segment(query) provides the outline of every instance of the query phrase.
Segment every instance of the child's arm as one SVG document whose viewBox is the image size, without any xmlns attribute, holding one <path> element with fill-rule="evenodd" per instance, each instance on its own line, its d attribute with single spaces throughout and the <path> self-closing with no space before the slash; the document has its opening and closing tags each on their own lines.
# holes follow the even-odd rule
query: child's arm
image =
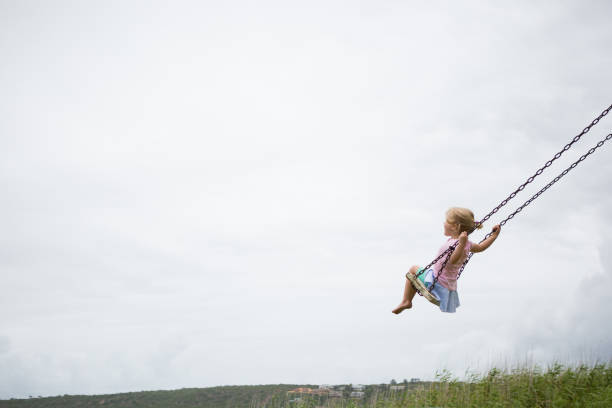
<svg viewBox="0 0 612 408">
<path fill-rule="evenodd" d="M 501 230 L 501 226 L 499 225 L 495 225 L 492 230 L 492 234 L 486 239 L 482 242 L 478 244 L 477 243 L 473 243 L 470 250 L 473 253 L 481 252 L 487 249 L 497 238 Z"/>
<path fill-rule="evenodd" d="M 466 243 L 467 243 L 467 234 L 465 231 L 460 234 L 457 245 L 452 254 L 449 260 L 450 264 L 455 264 L 460 261 L 464 252 Z"/>
</svg>

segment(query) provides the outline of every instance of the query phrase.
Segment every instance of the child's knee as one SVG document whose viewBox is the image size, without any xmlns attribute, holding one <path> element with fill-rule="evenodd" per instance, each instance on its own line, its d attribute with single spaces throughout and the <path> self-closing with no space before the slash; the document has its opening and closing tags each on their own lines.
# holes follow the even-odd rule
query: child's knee
<svg viewBox="0 0 612 408">
<path fill-rule="evenodd" d="M 418 272 L 419 266 L 415 265 L 414 265 L 410 267 L 409 272 L 414 275 Z"/>
</svg>

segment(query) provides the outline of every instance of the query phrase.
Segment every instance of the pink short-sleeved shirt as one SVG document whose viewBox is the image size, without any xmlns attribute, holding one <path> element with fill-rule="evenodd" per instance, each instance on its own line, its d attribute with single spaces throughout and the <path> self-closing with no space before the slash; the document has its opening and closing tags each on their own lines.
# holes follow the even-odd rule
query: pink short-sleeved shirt
<svg viewBox="0 0 612 408">
<path fill-rule="evenodd" d="M 438 278 L 438 282 L 448 289 L 456 291 L 457 289 L 457 275 L 463 263 L 469 254 L 472 244 L 472 242 L 468 240 L 465 245 L 464 252 L 459 261 L 455 264 L 450 264 L 450 260 L 446 265 L 443 272 Z M 449 238 L 445 244 L 440 248 L 436 257 L 441 254 L 458 241 L 458 239 Z M 433 266 L 434 275 L 438 276 L 443 263 L 447 255 L 438 260 Z"/>
</svg>

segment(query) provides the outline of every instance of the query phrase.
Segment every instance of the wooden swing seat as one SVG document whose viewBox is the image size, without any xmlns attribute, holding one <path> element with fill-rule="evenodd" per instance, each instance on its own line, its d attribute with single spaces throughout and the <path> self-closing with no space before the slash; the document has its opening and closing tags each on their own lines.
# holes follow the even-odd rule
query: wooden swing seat
<svg viewBox="0 0 612 408">
<path fill-rule="evenodd" d="M 406 273 L 406 278 L 411 282 L 413 286 L 417 291 L 419 293 L 426 299 L 430 302 L 438 306 L 440 305 L 440 301 L 430 292 L 428 290 L 424 284 L 420 279 L 411 273 Z"/>
</svg>

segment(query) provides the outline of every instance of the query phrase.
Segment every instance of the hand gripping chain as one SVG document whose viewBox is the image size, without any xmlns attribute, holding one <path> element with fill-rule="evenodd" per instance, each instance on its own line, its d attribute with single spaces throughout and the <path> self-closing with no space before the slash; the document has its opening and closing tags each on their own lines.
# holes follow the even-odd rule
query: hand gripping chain
<svg viewBox="0 0 612 408">
<path fill-rule="evenodd" d="M 604 143 L 612 139 L 612 133 L 601 140 L 586 153 L 564 170 L 539 191 L 526 201 L 507 217 L 498 224 L 502 227 L 517 214 L 530 204 L 553 185 L 572 170 L 575 168 L 590 155 L 594 153 L 598 148 L 602 147 Z M 459 278 L 465 267 L 473 254 L 471 252 L 464 262 L 458 274 L 457 279 Z M 493 233 L 489 232 L 480 242 L 482 242 L 489 237 Z"/>
<path fill-rule="evenodd" d="M 561 157 L 561 155 L 572 147 L 584 135 L 604 117 L 607 115 L 612 108 L 612 104 L 597 117 L 576 136 L 549 160 L 521 185 L 507 197 L 503 200 L 490 212 L 477 223 L 481 225 L 496 213 L 537 177 L 543 173 L 545 169 L 551 166 L 554 161 Z M 583 161 L 597 149 L 612 138 L 612 134 L 609 134 L 603 139 L 555 178 L 537 193 L 519 207 L 511 214 L 500 223 L 500 227 L 504 225 L 524 208 L 541 195 L 545 191 L 558 181 L 581 162 Z M 445 255 L 447 255 L 439 271 L 442 271 L 450 258 L 450 255 L 457 245 L 456 242 L 431 262 L 416 275 L 418 277 L 438 261 Z M 471 252 L 464 262 L 458 274 L 458 279 L 473 254 Z M 439 274 L 438 274 L 431 285 L 430 290 L 434 287 L 437 282 Z M 489 232 L 481 242 L 482 242 L 492 234 Z M 421 291 L 417 291 L 421 296 Z"/>
</svg>

